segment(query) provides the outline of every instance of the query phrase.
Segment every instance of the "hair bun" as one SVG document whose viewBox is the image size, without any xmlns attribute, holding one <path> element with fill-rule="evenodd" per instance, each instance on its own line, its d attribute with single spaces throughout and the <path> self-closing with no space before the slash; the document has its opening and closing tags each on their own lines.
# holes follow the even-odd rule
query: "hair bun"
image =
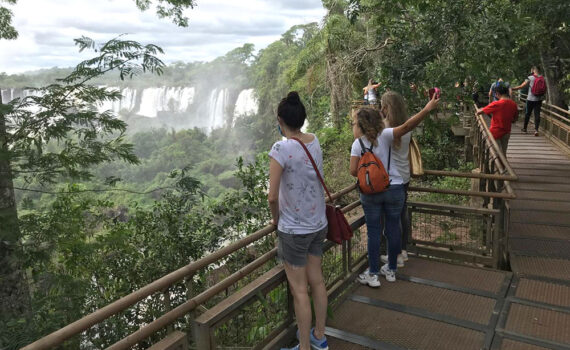
<svg viewBox="0 0 570 350">
<path fill-rule="evenodd" d="M 300 99 L 298 92 L 294 91 L 290 91 L 292 92 L 289 92 L 286 98 L 287 102 L 294 104 L 298 104 L 301 102 Z"/>
</svg>

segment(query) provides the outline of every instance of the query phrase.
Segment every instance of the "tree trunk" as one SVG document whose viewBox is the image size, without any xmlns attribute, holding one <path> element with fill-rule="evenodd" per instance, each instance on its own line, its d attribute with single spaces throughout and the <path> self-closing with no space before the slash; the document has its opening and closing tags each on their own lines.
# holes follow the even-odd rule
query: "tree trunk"
<svg viewBox="0 0 570 350">
<path fill-rule="evenodd" d="M 563 78 L 560 59 L 551 51 L 541 51 L 541 61 L 547 87 L 548 101 L 549 104 L 557 106 L 566 110 L 568 107 L 565 102 L 563 94 L 560 88 L 560 82 Z"/>
<path fill-rule="evenodd" d="M 327 81 L 329 85 L 330 93 L 330 107 L 331 119 L 333 124 L 336 129 L 341 129 L 342 125 L 340 114 L 340 102 L 339 95 L 338 78 L 335 71 L 335 59 L 333 55 L 329 53 L 326 60 L 327 64 Z"/>
<path fill-rule="evenodd" d="M 31 308 L 29 291 L 22 265 L 22 252 L 21 241 L 13 183 L 8 148 L 8 136 L 6 126 L 6 118 L 0 108 L 0 316 L 0 320 L 25 318 L 29 313 Z M 2 100 L 0 95 L 0 106 L 2 106 Z"/>
</svg>

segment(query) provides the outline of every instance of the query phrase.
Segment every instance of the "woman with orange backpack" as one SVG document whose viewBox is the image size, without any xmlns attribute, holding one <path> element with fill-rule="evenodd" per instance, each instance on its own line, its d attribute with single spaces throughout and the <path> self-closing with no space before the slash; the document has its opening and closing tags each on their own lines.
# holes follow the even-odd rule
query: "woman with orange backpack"
<svg viewBox="0 0 570 350">
<path fill-rule="evenodd" d="M 351 175 L 359 178 L 360 197 L 365 216 L 368 238 L 368 249 L 369 269 L 359 276 L 359 282 L 374 287 L 381 286 L 377 275 L 384 274 L 388 282 L 394 282 L 397 265 L 397 257 L 401 249 L 400 215 L 404 204 L 405 194 L 403 179 L 395 166 L 391 166 L 391 146 L 394 141 L 399 142 L 402 137 L 414 129 L 439 103 L 439 98 L 435 94 L 421 111 L 396 128 L 385 128 L 384 124 L 379 111 L 366 107 L 356 110 L 353 114 L 352 119 L 353 132 L 355 139 L 351 148 L 350 171 Z M 388 244 L 388 263 L 380 268 L 379 264 L 380 252 L 381 218 L 385 217 L 385 227 Z M 389 186 L 382 188 L 383 178 L 383 168 L 389 175 Z M 361 163 L 361 158 L 371 159 L 370 152 L 378 159 Z"/>
</svg>

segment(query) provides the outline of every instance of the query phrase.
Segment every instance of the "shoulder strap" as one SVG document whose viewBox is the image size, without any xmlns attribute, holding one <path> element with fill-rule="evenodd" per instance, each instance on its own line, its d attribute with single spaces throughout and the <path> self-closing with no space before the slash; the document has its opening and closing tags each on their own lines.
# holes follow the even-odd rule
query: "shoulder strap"
<svg viewBox="0 0 570 350">
<path fill-rule="evenodd" d="M 333 201 L 332 197 L 328 189 L 325 184 L 323 179 L 317 167 L 315 162 L 307 148 L 304 143 L 297 138 L 294 137 L 290 138 L 296 141 L 302 146 L 308 157 L 317 175 L 318 179 L 319 179 L 331 202 Z"/>
<path fill-rule="evenodd" d="M 390 167 L 391 157 L 391 145 L 389 148 L 389 155 L 388 164 L 388 168 L 387 170 L 389 176 Z"/>
<path fill-rule="evenodd" d="M 359 142 L 361 146 L 361 155 L 363 155 L 367 150 L 371 152 L 372 152 L 373 145 L 371 144 L 370 148 L 366 148 L 361 138 L 358 138 Z"/>
<path fill-rule="evenodd" d="M 364 144 L 360 137 L 359 139 L 358 137 L 359 142 L 361 146 L 361 155 L 363 155 L 367 149 Z M 389 147 L 389 151 L 388 168 L 388 174 L 390 169 L 391 155 L 391 146 Z M 372 151 L 373 146 L 371 143 L 371 147 L 368 149 L 371 153 Z"/>
</svg>

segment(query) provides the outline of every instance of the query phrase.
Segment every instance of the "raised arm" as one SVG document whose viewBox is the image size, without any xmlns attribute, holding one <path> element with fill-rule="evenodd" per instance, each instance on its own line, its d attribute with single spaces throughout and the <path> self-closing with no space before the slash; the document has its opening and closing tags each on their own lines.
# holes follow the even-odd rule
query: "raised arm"
<svg viewBox="0 0 570 350">
<path fill-rule="evenodd" d="M 525 80 L 523 83 L 516 87 L 511 88 L 512 91 L 515 91 L 521 89 L 529 84 L 529 80 Z"/>
<path fill-rule="evenodd" d="M 425 106 L 421 111 L 409 119 L 403 124 L 393 129 L 393 136 L 395 140 L 401 137 L 414 129 L 429 113 L 431 111 L 437 107 L 440 99 L 436 99 L 436 94 L 433 94 L 432 98 Z"/>
</svg>

